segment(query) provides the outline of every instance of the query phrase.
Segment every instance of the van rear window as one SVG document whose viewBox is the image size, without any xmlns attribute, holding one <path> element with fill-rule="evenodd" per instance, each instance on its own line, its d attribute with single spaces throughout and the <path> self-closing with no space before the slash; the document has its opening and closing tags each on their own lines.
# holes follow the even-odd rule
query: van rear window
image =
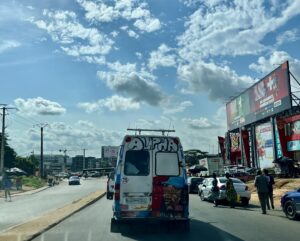
<svg viewBox="0 0 300 241">
<path fill-rule="evenodd" d="M 163 152 L 157 152 L 156 155 L 156 175 L 161 176 L 179 176 L 180 172 L 179 167 L 178 157 L 177 153 Z"/>
<path fill-rule="evenodd" d="M 124 174 L 128 176 L 148 176 L 149 174 L 150 166 L 149 168 L 150 163 L 149 152 L 145 150 L 141 150 L 133 151 L 130 150 L 126 152 L 125 159 Z"/>
</svg>

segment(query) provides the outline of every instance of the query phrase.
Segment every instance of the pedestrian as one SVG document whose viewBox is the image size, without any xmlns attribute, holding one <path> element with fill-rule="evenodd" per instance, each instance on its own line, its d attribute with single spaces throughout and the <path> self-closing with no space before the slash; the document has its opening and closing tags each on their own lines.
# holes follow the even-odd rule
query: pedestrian
<svg viewBox="0 0 300 241">
<path fill-rule="evenodd" d="M 11 195 L 10 190 L 12 186 L 12 182 L 10 178 L 7 174 L 4 174 L 2 182 L 3 182 L 3 187 L 5 191 L 5 201 L 11 201 Z"/>
<path fill-rule="evenodd" d="M 20 176 L 17 176 L 15 181 L 16 183 L 16 190 L 22 190 L 22 180 Z"/>
<path fill-rule="evenodd" d="M 229 173 L 226 173 L 225 176 L 227 178 L 226 185 L 226 197 L 229 203 L 231 208 L 235 208 L 235 203 L 237 198 L 237 194 L 233 184 L 232 178 L 231 180 L 230 175 Z"/>
<path fill-rule="evenodd" d="M 219 192 L 218 181 L 216 177 L 216 173 L 213 173 L 212 189 L 211 191 L 212 195 L 212 199 L 214 203 L 214 207 L 217 207 L 218 205 Z"/>
<path fill-rule="evenodd" d="M 262 171 L 260 170 L 257 171 L 257 177 L 256 175 L 254 184 L 256 188 L 258 195 L 262 211 L 262 214 L 266 214 L 266 207 L 268 199 L 268 180 L 266 176 L 262 175 Z"/>
<path fill-rule="evenodd" d="M 270 203 L 272 208 L 273 209 L 274 209 L 274 205 L 273 192 L 273 185 L 275 184 L 274 179 L 275 178 L 271 175 L 269 173 L 267 169 L 264 169 L 263 171 L 265 176 L 267 177 L 268 181 L 268 193 L 267 206 L 269 211 L 270 209 Z"/>
</svg>

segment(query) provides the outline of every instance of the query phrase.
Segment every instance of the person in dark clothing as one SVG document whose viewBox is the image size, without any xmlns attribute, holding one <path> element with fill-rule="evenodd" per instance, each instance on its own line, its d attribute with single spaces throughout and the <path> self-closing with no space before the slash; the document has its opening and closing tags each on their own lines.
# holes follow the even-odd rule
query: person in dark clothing
<svg viewBox="0 0 300 241">
<path fill-rule="evenodd" d="M 266 207 L 268 199 L 268 180 L 266 176 L 262 175 L 261 169 L 257 171 L 257 177 L 256 175 L 254 184 L 257 190 L 258 195 L 261 206 L 262 212 L 262 214 L 266 214 Z"/>
<path fill-rule="evenodd" d="M 212 199 L 214 203 L 214 206 L 217 207 L 218 205 L 219 192 L 218 181 L 216 177 L 216 173 L 213 173 L 212 189 L 211 191 L 212 193 Z"/>
<path fill-rule="evenodd" d="M 229 203 L 231 208 L 235 208 L 236 198 L 237 200 L 237 194 L 233 184 L 232 178 L 231 180 L 230 175 L 229 173 L 226 173 L 225 176 L 227 178 L 226 185 L 226 197 Z"/>
<path fill-rule="evenodd" d="M 275 184 L 274 179 L 274 177 L 273 176 L 269 174 L 267 169 L 263 169 L 265 170 L 263 171 L 265 176 L 267 177 L 268 181 L 268 193 L 267 206 L 269 211 L 270 209 L 270 202 L 271 204 L 272 209 L 274 209 L 274 205 L 273 192 L 273 185 Z"/>
</svg>

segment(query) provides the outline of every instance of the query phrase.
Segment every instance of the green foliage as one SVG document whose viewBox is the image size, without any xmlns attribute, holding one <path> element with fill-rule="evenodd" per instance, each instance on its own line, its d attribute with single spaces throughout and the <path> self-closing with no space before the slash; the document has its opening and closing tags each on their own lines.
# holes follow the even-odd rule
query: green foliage
<svg viewBox="0 0 300 241">
<path fill-rule="evenodd" d="M 35 159 L 36 158 L 25 158 L 17 156 L 14 163 L 15 166 L 23 170 L 28 174 L 26 175 L 34 175 L 36 167 L 37 167 L 37 163 Z"/>
<path fill-rule="evenodd" d="M 8 145 L 7 140 L 8 142 L 7 135 L 5 135 L 4 140 L 4 146 L 5 150 L 4 155 L 4 167 L 9 168 L 10 168 L 14 167 L 14 163 L 17 155 L 15 151 Z M 1 147 L 2 135 L 2 133 L 0 133 L 0 147 Z M 1 148 L 0 149 L 0 154 L 1 152 Z"/>
<path fill-rule="evenodd" d="M 22 180 L 23 185 L 32 187 L 37 188 L 38 188 L 42 187 L 46 185 L 46 182 L 42 179 L 38 177 L 32 176 L 28 176 L 30 177 L 23 177 Z"/>
<path fill-rule="evenodd" d="M 190 166 L 196 165 L 199 164 L 199 159 L 204 158 L 206 156 L 207 152 L 204 152 L 200 150 L 196 149 L 192 149 L 190 150 L 184 151 L 185 159 L 187 165 Z"/>
</svg>

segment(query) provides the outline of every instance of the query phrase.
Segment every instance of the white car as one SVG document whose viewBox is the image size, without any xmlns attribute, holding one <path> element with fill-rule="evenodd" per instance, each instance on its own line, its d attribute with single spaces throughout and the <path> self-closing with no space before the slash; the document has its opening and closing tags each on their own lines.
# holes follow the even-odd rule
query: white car
<svg viewBox="0 0 300 241">
<path fill-rule="evenodd" d="M 251 198 L 251 193 L 249 190 L 247 185 L 239 179 L 237 178 L 231 178 L 233 182 L 234 187 L 237 193 L 239 200 L 242 204 L 242 205 L 246 206 L 248 205 Z M 211 200 L 211 196 L 212 192 L 211 191 L 213 178 L 208 178 L 204 179 L 203 183 L 198 186 L 198 193 L 202 201 L 205 200 Z M 217 178 L 218 182 L 218 186 L 220 191 L 218 200 L 219 199 L 221 201 L 226 200 L 226 180 L 228 180 L 224 177 L 219 177 Z"/>
</svg>

